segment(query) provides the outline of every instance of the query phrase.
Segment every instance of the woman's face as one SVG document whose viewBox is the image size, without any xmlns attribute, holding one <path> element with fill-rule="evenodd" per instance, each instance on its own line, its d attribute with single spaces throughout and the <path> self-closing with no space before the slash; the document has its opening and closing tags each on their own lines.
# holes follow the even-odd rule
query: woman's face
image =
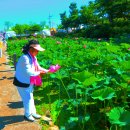
<svg viewBox="0 0 130 130">
<path fill-rule="evenodd" d="M 36 56 L 37 55 L 39 51 L 33 48 L 30 48 L 29 52 L 30 52 L 32 56 Z"/>
</svg>

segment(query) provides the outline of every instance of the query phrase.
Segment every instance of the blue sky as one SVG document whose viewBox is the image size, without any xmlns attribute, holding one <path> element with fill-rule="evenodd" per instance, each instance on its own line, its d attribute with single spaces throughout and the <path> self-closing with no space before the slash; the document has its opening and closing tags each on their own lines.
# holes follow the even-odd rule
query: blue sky
<svg viewBox="0 0 130 130">
<path fill-rule="evenodd" d="M 74 2 L 77 3 L 79 10 L 82 5 L 88 5 L 88 2 L 94 0 L 0 0 L 0 30 L 3 30 L 4 28 L 5 21 L 7 21 L 11 22 L 14 26 L 16 23 L 21 24 L 30 24 L 31 22 L 34 23 L 40 23 L 41 21 L 45 21 L 48 26 L 49 18 L 49 13 L 52 17 L 51 18 L 52 25 L 55 27 L 60 24 L 60 15 L 58 14 L 65 12 L 63 11 L 69 12 L 69 7 L 70 3 Z"/>
</svg>

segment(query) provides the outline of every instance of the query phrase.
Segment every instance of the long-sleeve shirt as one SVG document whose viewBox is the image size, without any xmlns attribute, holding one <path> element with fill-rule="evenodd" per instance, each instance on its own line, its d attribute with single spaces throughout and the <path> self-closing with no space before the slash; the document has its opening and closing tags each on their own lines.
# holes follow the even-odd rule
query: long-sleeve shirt
<svg viewBox="0 0 130 130">
<path fill-rule="evenodd" d="M 19 59 L 16 65 L 16 69 L 15 76 L 17 79 L 19 81 L 23 83 L 30 84 L 30 76 L 36 76 L 40 74 L 40 71 L 44 71 L 47 72 L 47 70 L 41 67 L 37 61 L 37 59 L 38 58 L 34 57 L 35 59 L 33 60 L 32 56 L 28 53 L 29 54 L 23 54 Z M 34 65 L 34 60 L 35 60 L 35 64 Z M 37 69 L 36 71 L 36 67 L 37 65 Z"/>
</svg>

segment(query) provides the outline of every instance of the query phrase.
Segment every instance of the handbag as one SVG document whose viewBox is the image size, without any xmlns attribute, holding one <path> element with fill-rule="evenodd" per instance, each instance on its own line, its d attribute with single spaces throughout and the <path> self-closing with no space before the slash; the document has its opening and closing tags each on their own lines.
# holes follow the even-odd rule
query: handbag
<svg viewBox="0 0 130 130">
<path fill-rule="evenodd" d="M 15 86 L 22 87 L 24 87 L 25 88 L 30 86 L 30 84 L 23 83 L 19 81 L 18 80 L 15 76 L 14 78 L 13 83 Z"/>
</svg>

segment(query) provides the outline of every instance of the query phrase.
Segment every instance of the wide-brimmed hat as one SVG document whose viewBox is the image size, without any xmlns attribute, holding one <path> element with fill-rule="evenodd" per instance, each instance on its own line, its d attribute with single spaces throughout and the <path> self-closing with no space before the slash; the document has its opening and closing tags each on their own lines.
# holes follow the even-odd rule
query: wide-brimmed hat
<svg viewBox="0 0 130 130">
<path fill-rule="evenodd" d="M 44 51 L 46 50 L 39 45 L 41 44 L 33 44 L 29 46 L 32 47 L 37 50 L 40 51 Z"/>
</svg>

